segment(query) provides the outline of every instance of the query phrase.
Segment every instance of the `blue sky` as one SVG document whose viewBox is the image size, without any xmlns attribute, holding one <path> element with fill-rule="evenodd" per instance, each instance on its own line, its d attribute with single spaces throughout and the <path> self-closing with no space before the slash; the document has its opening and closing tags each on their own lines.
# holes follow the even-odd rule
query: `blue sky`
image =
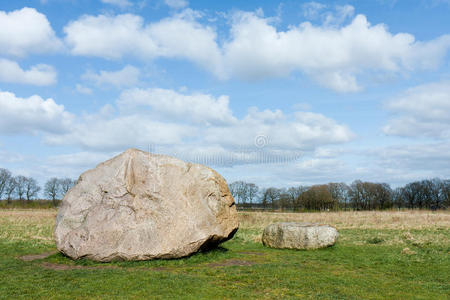
<svg viewBox="0 0 450 300">
<path fill-rule="evenodd" d="M 450 0 L 392 1 L 198 1 L 172 0 L 41 0 L 37 1 L 0 1 L 0 165 L 19 175 L 33 176 L 43 182 L 51 176 L 76 178 L 83 171 L 131 147 L 177 156 L 183 159 L 205 163 L 218 170 L 228 181 L 245 180 L 264 186 L 285 186 L 336 181 L 349 183 L 356 179 L 391 183 L 394 187 L 416 179 L 450 176 Z"/>
</svg>

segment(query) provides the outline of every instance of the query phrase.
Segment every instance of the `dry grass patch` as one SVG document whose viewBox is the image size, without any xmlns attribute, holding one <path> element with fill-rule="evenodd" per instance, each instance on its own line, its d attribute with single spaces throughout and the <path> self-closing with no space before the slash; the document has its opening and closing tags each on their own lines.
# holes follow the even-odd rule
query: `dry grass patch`
<svg viewBox="0 0 450 300">
<path fill-rule="evenodd" d="M 423 229 L 450 228 L 450 211 L 438 211 L 434 212 L 419 210 L 410 210 L 406 211 L 363 211 L 339 212 L 292 213 L 253 212 L 239 212 L 240 227 L 248 229 L 262 229 L 268 225 L 275 222 L 303 222 L 324 223 L 334 226 L 339 229 L 399 229 L 403 230 L 414 229 Z"/>
<path fill-rule="evenodd" d="M 262 230 L 268 225 L 275 222 L 307 222 L 328 224 L 334 226 L 339 230 L 342 230 L 339 239 L 341 242 L 359 245 L 366 244 L 379 245 L 377 244 L 390 245 L 411 245 L 419 247 L 423 247 L 429 245 L 450 245 L 450 211 L 444 211 L 430 212 L 432 211 L 410 210 L 412 211 L 373 211 L 298 213 L 247 212 L 239 212 L 240 227 L 239 236 L 243 242 L 261 242 Z"/>
<path fill-rule="evenodd" d="M 52 235 L 56 216 L 56 209 L 7 209 L 5 210 L 0 210 L 0 239 L 6 240 L 12 243 L 19 241 L 28 241 L 32 240 L 36 243 L 45 244 L 53 243 L 53 239 Z"/>
<path fill-rule="evenodd" d="M 439 211 L 435 212 L 416 210 L 408 211 L 384 211 L 342 212 L 294 213 L 252 212 L 239 212 L 240 229 L 237 236 L 244 242 L 253 242 L 260 243 L 262 231 L 267 225 L 276 222 L 288 221 L 295 222 L 313 222 L 329 224 L 341 230 L 358 229 L 358 234 L 341 234 L 340 241 L 355 244 L 398 244 L 411 245 L 420 247 L 429 244 L 450 244 L 449 232 L 450 228 L 450 211 Z M 0 239 L 6 240 L 10 242 L 23 241 L 32 241 L 39 244 L 53 245 L 53 230 L 57 213 L 56 209 L 7 209 L 0 211 Z M 372 230 L 383 230 L 378 232 L 375 237 Z M 370 230 L 365 233 L 365 229 Z"/>
</svg>

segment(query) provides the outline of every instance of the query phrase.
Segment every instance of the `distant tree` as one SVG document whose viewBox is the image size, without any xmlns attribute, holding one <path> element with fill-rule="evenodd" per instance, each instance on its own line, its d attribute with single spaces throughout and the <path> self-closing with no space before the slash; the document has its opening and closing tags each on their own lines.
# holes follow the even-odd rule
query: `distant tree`
<svg viewBox="0 0 450 300">
<path fill-rule="evenodd" d="M 402 196 L 405 201 L 406 206 L 411 209 L 416 208 L 421 208 L 422 206 L 422 199 L 421 195 L 422 191 L 421 192 L 422 187 L 420 183 L 421 182 L 411 182 L 413 183 L 409 183 L 402 188 Z"/>
<path fill-rule="evenodd" d="M 259 190 L 258 186 L 253 183 L 249 183 L 242 181 L 238 181 L 231 183 L 229 186 L 230 191 L 235 199 L 240 204 L 244 207 L 245 207 L 248 203 L 251 208 L 253 202 L 257 196 L 258 194 L 258 190 Z"/>
<path fill-rule="evenodd" d="M 45 183 L 44 190 L 45 195 L 56 205 L 56 203 L 61 194 L 62 189 L 61 188 L 61 182 L 62 181 L 57 178 L 53 177 L 54 178 L 51 178 Z"/>
<path fill-rule="evenodd" d="M 309 187 L 302 186 L 299 186 L 295 187 L 291 187 L 287 189 L 287 193 L 291 202 L 292 208 L 294 211 L 298 211 L 300 208 L 301 207 L 299 201 L 298 203 L 298 199 L 302 193 L 306 191 L 308 188 Z"/>
<path fill-rule="evenodd" d="M 328 186 L 329 191 L 333 199 L 338 203 L 340 207 L 346 209 L 348 205 L 349 197 L 349 189 L 350 189 L 347 184 L 343 183 L 329 183 Z"/>
<path fill-rule="evenodd" d="M 16 194 L 17 186 L 17 182 L 15 177 L 11 177 L 7 182 L 5 189 L 5 194 L 7 198 L 8 203 L 10 203 L 14 194 Z"/>
<path fill-rule="evenodd" d="M 445 190 L 446 185 L 444 181 L 440 179 L 436 178 L 434 179 L 417 181 L 409 183 L 402 188 L 402 193 L 401 197 L 404 199 L 405 203 L 408 208 L 416 208 L 439 209 L 445 207 L 444 202 L 446 201 Z"/>
<path fill-rule="evenodd" d="M 15 182 L 16 180 L 15 192 L 18 197 L 21 201 L 25 199 L 26 191 L 26 189 L 28 178 L 24 176 L 20 175 L 16 177 Z"/>
<path fill-rule="evenodd" d="M 246 197 L 249 201 L 250 206 L 251 208 L 254 201 L 258 194 L 259 188 L 256 184 L 252 183 L 248 183 L 247 186 L 246 190 L 247 194 Z"/>
<path fill-rule="evenodd" d="M 300 195 L 299 200 L 303 208 L 310 210 L 324 210 L 333 209 L 337 208 L 337 202 L 332 196 L 329 190 L 328 185 L 316 185 L 311 187 L 306 191 Z"/>
<path fill-rule="evenodd" d="M 441 180 L 442 179 L 434 178 L 436 179 L 432 179 L 432 184 L 431 199 L 432 197 L 431 205 L 430 209 L 441 209 L 446 207 L 445 204 L 446 200 L 445 191 L 445 181 Z"/>
<path fill-rule="evenodd" d="M 31 200 L 36 197 L 41 189 L 35 179 L 30 177 L 27 177 L 26 183 L 25 186 L 25 192 L 26 198 L 28 201 Z"/>
<path fill-rule="evenodd" d="M 365 195 L 364 193 L 363 182 L 359 180 L 355 180 L 350 186 L 349 195 L 351 205 L 353 209 L 359 210 L 363 209 L 364 204 L 364 200 Z"/>
<path fill-rule="evenodd" d="M 237 181 L 230 184 L 229 187 L 231 193 L 235 199 L 237 203 L 238 204 L 242 204 L 244 201 L 245 203 L 245 192 L 246 194 L 245 187 L 245 182 L 241 181 Z"/>
<path fill-rule="evenodd" d="M 392 190 L 390 186 L 386 183 L 377 183 L 373 185 L 374 189 L 374 194 L 375 194 L 373 198 L 375 203 L 371 206 L 377 209 L 384 209 L 391 208 L 392 206 Z"/>
<path fill-rule="evenodd" d="M 450 208 L 450 180 L 443 180 L 441 185 L 443 204 L 443 208 Z"/>
<path fill-rule="evenodd" d="M 401 187 L 397 187 L 396 189 L 392 190 L 392 203 L 395 207 L 400 208 L 402 208 L 406 206 L 405 204 L 405 200 L 403 196 L 403 188 Z"/>
<path fill-rule="evenodd" d="M 352 183 L 350 187 L 349 194 L 350 202 L 353 208 L 357 210 L 362 210 L 383 209 L 388 208 L 392 206 L 392 191 L 389 185 L 385 183 L 380 183 L 364 182 L 357 180 Z"/>
<path fill-rule="evenodd" d="M 11 180 L 12 176 L 11 172 L 9 170 L 2 168 L 0 168 L 0 199 L 2 199 L 4 194 L 5 194 L 8 184 L 9 181 Z"/>
<path fill-rule="evenodd" d="M 267 189 L 265 188 L 260 191 L 261 197 L 261 203 L 263 210 L 267 210 L 266 209 L 268 206 L 268 202 L 267 191 L 266 193 Z"/>
<path fill-rule="evenodd" d="M 76 180 L 75 180 L 68 178 L 63 178 L 65 179 L 60 179 L 59 181 L 61 192 L 61 197 L 64 197 L 67 192 L 76 184 Z"/>
<path fill-rule="evenodd" d="M 282 188 L 284 189 L 279 189 L 280 193 L 278 201 L 279 205 L 279 207 L 282 209 L 280 210 L 285 210 L 291 208 L 292 208 L 292 202 L 291 195 L 288 191 L 288 189 Z"/>
<path fill-rule="evenodd" d="M 264 209 L 268 206 L 270 205 L 273 211 L 274 210 L 277 208 L 277 203 L 279 199 L 280 194 L 280 190 L 276 188 L 272 187 L 268 188 L 263 191 L 262 201 Z"/>
</svg>

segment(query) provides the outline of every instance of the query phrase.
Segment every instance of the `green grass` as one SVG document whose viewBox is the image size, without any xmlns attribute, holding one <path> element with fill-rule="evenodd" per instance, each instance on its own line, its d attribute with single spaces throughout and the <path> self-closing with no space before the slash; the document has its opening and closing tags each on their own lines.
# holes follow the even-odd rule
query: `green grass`
<svg viewBox="0 0 450 300">
<path fill-rule="evenodd" d="M 0 219 L 0 298 L 66 299 L 101 298 L 212 299 L 236 298 L 245 299 L 292 299 L 296 298 L 331 299 L 450 299 L 450 261 L 449 228 L 436 228 L 419 230 L 355 229 L 340 230 L 340 239 L 334 247 L 312 251 L 283 250 L 267 248 L 251 240 L 260 232 L 254 229 L 240 229 L 235 237 L 216 250 L 196 254 L 184 259 L 134 262 L 97 263 L 87 260 L 72 261 L 58 253 L 44 259 L 26 262 L 19 259 L 21 255 L 41 253 L 55 249 L 51 237 L 52 222 L 42 218 L 14 221 L 14 217 Z M 76 266 L 68 270 L 55 270 L 42 267 L 43 263 Z M 416 254 L 405 254 L 401 251 L 407 247 Z"/>
</svg>

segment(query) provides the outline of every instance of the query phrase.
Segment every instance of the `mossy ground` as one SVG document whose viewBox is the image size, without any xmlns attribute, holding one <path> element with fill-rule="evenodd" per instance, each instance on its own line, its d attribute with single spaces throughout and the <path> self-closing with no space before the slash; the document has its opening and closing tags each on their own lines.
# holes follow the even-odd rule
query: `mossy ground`
<svg viewBox="0 0 450 300">
<path fill-rule="evenodd" d="M 445 222 L 423 227 L 401 229 L 383 228 L 353 228 L 341 229 L 338 243 L 333 247 L 312 251 L 278 250 L 263 247 L 259 241 L 260 229 L 256 226 L 246 226 L 245 222 L 234 238 L 215 250 L 197 254 L 183 259 L 134 262 L 97 263 L 87 260 L 73 261 L 57 253 L 43 259 L 24 261 L 19 258 L 24 255 L 41 253 L 56 250 L 51 237 L 54 221 L 54 211 L 20 211 L 13 213 L 0 213 L 0 298 L 66 299 L 99 298 L 222 299 L 234 298 L 275 299 L 303 298 L 326 299 L 450 299 L 450 230 Z"/>
</svg>

